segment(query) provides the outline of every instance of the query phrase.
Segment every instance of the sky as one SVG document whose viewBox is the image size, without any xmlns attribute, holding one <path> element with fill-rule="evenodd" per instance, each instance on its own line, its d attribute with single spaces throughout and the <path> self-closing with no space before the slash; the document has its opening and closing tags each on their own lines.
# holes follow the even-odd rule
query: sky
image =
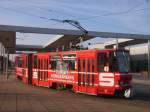
<svg viewBox="0 0 150 112">
<path fill-rule="evenodd" d="M 69 19 L 78 21 L 86 30 L 93 31 L 115 32 L 122 33 L 129 33 L 146 34 L 150 34 L 149 30 L 150 28 L 150 0 L 0 0 L 0 24 L 9 25 L 15 25 L 28 26 L 48 28 L 71 29 L 77 29 L 72 26 L 64 23 L 60 23 L 55 21 L 49 20 L 52 19 L 61 19 L 59 20 Z M 44 44 L 51 39 L 55 38 L 54 35 L 45 35 L 29 34 L 17 33 L 17 44 L 25 44 L 42 45 Z M 97 38 L 93 40 L 93 43 L 100 43 L 108 40 Z"/>
</svg>

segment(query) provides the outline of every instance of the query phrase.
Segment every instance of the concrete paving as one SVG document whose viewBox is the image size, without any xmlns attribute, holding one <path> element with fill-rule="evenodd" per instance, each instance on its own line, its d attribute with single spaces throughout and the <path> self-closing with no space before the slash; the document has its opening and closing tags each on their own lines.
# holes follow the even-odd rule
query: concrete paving
<svg viewBox="0 0 150 112">
<path fill-rule="evenodd" d="M 134 83 L 146 85 L 149 85 L 150 87 L 150 77 L 141 75 L 142 74 L 136 74 L 138 75 L 133 75 L 133 81 L 132 79 L 133 83 Z"/>
<path fill-rule="evenodd" d="M 0 112 L 149 112 L 150 108 L 150 93 L 146 91 L 150 91 L 150 86 L 146 85 L 138 84 L 134 84 L 134 88 L 136 93 L 133 99 L 127 99 L 110 97 L 94 96 L 87 95 L 83 94 L 79 94 L 67 91 L 68 90 L 60 91 L 59 91 L 52 89 L 40 87 L 30 86 L 32 85 L 27 85 L 18 80 L 13 76 L 10 76 L 6 81 L 6 77 L 2 75 L 0 75 Z"/>
</svg>

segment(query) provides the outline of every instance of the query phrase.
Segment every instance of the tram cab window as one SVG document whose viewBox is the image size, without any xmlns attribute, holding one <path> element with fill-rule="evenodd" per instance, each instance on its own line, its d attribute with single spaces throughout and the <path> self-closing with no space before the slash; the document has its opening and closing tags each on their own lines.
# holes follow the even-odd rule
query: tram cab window
<svg viewBox="0 0 150 112">
<path fill-rule="evenodd" d="M 110 71 L 113 72 L 129 72 L 130 70 L 130 59 L 129 52 L 125 51 L 114 51 L 116 52 L 111 52 L 110 55 Z"/>
<path fill-rule="evenodd" d="M 96 67 L 98 67 L 98 71 L 103 72 L 105 72 L 105 68 L 107 65 L 107 53 L 99 53 L 97 57 L 97 59 L 98 63 L 97 61 L 98 66 Z"/>
<path fill-rule="evenodd" d="M 116 56 L 114 56 L 114 52 L 111 52 L 109 56 L 110 57 L 109 60 L 110 64 L 109 67 L 111 72 L 119 71 L 118 70 L 118 65 Z"/>
</svg>

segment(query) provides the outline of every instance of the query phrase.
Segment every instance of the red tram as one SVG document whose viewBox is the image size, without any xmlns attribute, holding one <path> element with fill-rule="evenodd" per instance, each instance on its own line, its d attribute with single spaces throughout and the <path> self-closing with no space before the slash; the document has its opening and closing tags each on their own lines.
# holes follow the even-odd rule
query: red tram
<svg viewBox="0 0 150 112">
<path fill-rule="evenodd" d="M 119 94 L 123 95 L 127 98 L 130 97 L 131 89 L 131 85 L 132 75 L 128 72 L 130 72 L 130 64 L 129 52 L 126 50 L 111 49 L 113 50 L 106 49 L 108 50 L 91 50 L 73 51 L 51 52 L 44 53 L 28 54 L 20 54 L 22 55 L 16 57 L 16 77 L 20 78 L 23 82 L 39 86 L 58 88 L 67 88 L 71 89 L 76 92 L 89 94 L 96 95 L 100 94 L 105 95 L 112 95 Z"/>
</svg>

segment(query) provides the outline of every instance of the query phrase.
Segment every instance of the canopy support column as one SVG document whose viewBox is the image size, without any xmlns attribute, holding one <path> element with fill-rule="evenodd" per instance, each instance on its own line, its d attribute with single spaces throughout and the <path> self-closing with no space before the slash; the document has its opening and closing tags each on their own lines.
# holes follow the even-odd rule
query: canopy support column
<svg viewBox="0 0 150 112">
<path fill-rule="evenodd" d="M 150 40 L 148 40 L 148 46 L 147 44 L 148 50 L 148 77 L 150 77 Z"/>
<path fill-rule="evenodd" d="M 9 58 L 9 54 L 7 50 L 6 53 L 6 63 L 5 61 L 6 65 L 6 68 L 5 66 L 6 70 L 6 79 L 8 79 L 8 68 L 9 64 L 8 66 Z"/>
<path fill-rule="evenodd" d="M 117 50 L 119 46 L 118 39 L 119 38 L 116 38 L 116 48 Z"/>
</svg>

